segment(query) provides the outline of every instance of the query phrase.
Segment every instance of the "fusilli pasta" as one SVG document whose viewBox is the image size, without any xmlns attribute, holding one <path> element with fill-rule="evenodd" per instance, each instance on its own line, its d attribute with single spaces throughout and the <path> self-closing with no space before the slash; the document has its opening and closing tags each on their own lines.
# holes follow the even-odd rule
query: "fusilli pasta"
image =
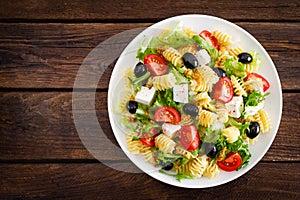
<svg viewBox="0 0 300 200">
<path fill-rule="evenodd" d="M 175 149 L 176 143 L 174 141 L 164 134 L 161 134 L 155 138 L 155 145 L 158 149 L 164 153 L 168 153 L 172 154 Z"/>
</svg>

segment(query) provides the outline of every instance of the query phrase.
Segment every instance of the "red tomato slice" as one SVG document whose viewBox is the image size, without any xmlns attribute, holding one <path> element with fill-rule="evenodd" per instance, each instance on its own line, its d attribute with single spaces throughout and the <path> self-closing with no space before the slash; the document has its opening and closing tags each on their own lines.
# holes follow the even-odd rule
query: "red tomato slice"
<svg viewBox="0 0 300 200">
<path fill-rule="evenodd" d="M 239 153 L 238 152 L 234 153 L 232 152 L 228 154 L 227 154 L 225 159 L 221 161 L 218 161 L 217 164 L 222 170 L 230 172 L 231 171 L 233 171 L 240 167 L 242 163 L 242 159 Z"/>
<path fill-rule="evenodd" d="M 147 67 L 148 71 L 154 76 L 160 76 L 166 74 L 168 71 L 168 66 L 166 61 L 161 55 L 157 54 L 150 54 L 144 57 L 144 63 Z"/>
<path fill-rule="evenodd" d="M 157 137 L 159 132 L 157 128 L 150 128 L 149 133 L 145 133 L 145 132 L 142 133 L 142 137 L 139 139 L 144 145 L 149 146 L 154 146 L 155 144 L 155 137 Z"/>
<path fill-rule="evenodd" d="M 264 92 L 268 90 L 270 87 L 270 85 L 268 81 L 262 76 L 256 73 L 252 73 L 248 74 L 245 78 L 244 81 L 247 81 L 249 79 L 256 79 L 258 78 L 262 80 L 263 86 L 263 90 Z"/>
<path fill-rule="evenodd" d="M 183 125 L 179 131 L 178 130 L 179 134 L 179 139 L 182 146 L 188 150 L 193 150 L 197 149 L 200 143 L 200 140 L 198 130 L 196 126 L 194 125 L 185 125 L 184 127 Z"/>
<path fill-rule="evenodd" d="M 155 145 L 154 138 L 149 135 L 151 134 L 146 133 L 142 133 L 142 137 L 139 139 L 144 145 L 149 146 L 151 147 Z"/>
<path fill-rule="evenodd" d="M 221 102 L 226 103 L 232 100 L 233 96 L 234 93 L 233 88 L 231 81 L 228 77 L 224 76 L 226 77 L 222 77 L 215 85 L 212 92 L 213 96 L 214 99 Z"/>
<path fill-rule="evenodd" d="M 159 108 L 158 108 L 155 113 L 154 116 L 154 121 L 159 122 L 176 123 L 180 122 L 181 120 L 180 114 L 179 113 L 175 108 L 168 106 L 163 106 Z"/>
<path fill-rule="evenodd" d="M 214 48 L 219 49 L 218 41 L 216 37 L 212 36 L 210 32 L 206 30 L 202 30 L 204 31 L 200 32 L 199 36 L 201 37 L 207 42 L 214 47 Z"/>
</svg>

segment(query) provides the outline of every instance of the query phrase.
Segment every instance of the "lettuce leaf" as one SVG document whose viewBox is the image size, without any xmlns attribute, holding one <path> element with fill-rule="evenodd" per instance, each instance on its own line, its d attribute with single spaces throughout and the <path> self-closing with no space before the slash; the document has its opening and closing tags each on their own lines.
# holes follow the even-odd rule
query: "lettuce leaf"
<svg viewBox="0 0 300 200">
<path fill-rule="evenodd" d="M 233 75 L 242 78 L 246 76 L 246 72 L 243 64 L 233 57 L 229 57 L 231 58 L 226 58 L 224 65 L 225 65 L 225 71 L 227 76 L 230 77 Z"/>
</svg>

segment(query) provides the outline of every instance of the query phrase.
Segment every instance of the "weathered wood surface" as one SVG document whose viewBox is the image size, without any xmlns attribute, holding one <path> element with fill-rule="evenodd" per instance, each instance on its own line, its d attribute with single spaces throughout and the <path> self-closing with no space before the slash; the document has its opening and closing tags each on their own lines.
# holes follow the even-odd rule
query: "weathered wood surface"
<svg viewBox="0 0 300 200">
<path fill-rule="evenodd" d="M 0 182 L 0 196 L 10 198 L 57 198 L 84 199 L 114 199 L 122 197 L 124 199 L 183 199 L 187 198 L 200 199 L 252 199 L 258 197 L 264 199 L 299 199 L 299 184 L 300 176 L 299 172 L 300 163 L 259 163 L 250 171 L 241 177 L 227 184 L 205 189 L 187 189 L 170 186 L 154 179 L 144 173 L 136 174 L 131 174 L 114 170 L 100 163 L 80 164 L 0 164 L 0 173 L 1 177 Z M 117 163 L 115 164 L 124 167 L 134 167 L 126 163 Z"/>
<path fill-rule="evenodd" d="M 106 0 L 96 1 L 98 0 L 88 1 L 81 0 L 65 1 L 56 0 L 50 1 L 41 1 L 33 0 L 29 1 L 17 0 L 15 1 L 5 0 L 0 1 L 0 20 L 33 20 L 80 20 L 101 21 L 105 20 L 116 21 L 141 21 L 150 20 L 155 21 L 177 15 L 186 14 L 200 14 L 213 15 L 232 20 L 251 20 L 255 21 L 262 20 L 268 20 L 272 21 L 279 20 L 300 20 L 299 8 L 300 6 L 299 1 L 295 0 L 282 1 L 280 0 L 270 0 L 266 2 L 258 0 L 248 1 L 239 0 L 233 1 L 227 0 L 223 1 L 215 0 L 203 0 L 199 1 L 195 0 L 186 1 L 182 0 L 172 1 L 160 1 L 156 0 L 148 1 L 140 1 L 136 0 L 130 1 L 115 0 L 115 1 Z"/>
<path fill-rule="evenodd" d="M 299 166 L 300 155 L 299 146 L 300 138 L 299 133 L 300 107 L 299 103 L 300 81 L 298 75 L 300 71 L 299 62 L 300 2 L 296 0 L 242 1 L 197 0 L 185 1 L 124 1 L 118 0 L 114 1 L 46 0 L 11 1 L 4 0 L 0 2 L 0 195 L 1 199 L 58 199 L 62 198 L 79 199 L 191 199 L 300 199 L 299 184 Z M 251 170 L 241 177 L 227 184 L 207 189 L 189 190 L 168 185 L 154 179 L 144 173 L 134 174 L 117 171 L 98 162 L 86 149 L 82 143 L 75 128 L 72 112 L 72 90 L 77 72 L 87 55 L 98 45 L 114 35 L 131 29 L 142 28 L 127 35 L 127 40 L 117 41 L 124 46 L 141 30 L 160 20 L 176 15 L 192 13 L 213 15 L 232 21 L 249 32 L 262 44 L 273 59 L 280 77 L 283 91 L 283 113 L 280 127 L 272 146 L 262 160 Z M 114 66 L 113 60 L 98 83 L 95 103 L 97 118 L 106 136 L 113 144 L 118 145 L 109 124 L 106 101 L 109 78 Z M 138 169 L 121 154 L 112 154 L 110 150 L 97 148 L 103 143 L 92 143 L 94 151 L 101 153 L 103 163 L 108 161 L 115 166 L 136 170 Z M 76 109 L 88 104 L 84 96 Z"/>
<path fill-rule="evenodd" d="M 76 131 L 72 114 L 72 92 L 44 92 L 40 93 L 30 92 L 11 92 L 9 93 L 0 93 L 0 100 L 2 108 L 0 111 L 0 130 L 1 134 L 0 151 L 0 160 L 29 159 L 29 160 L 46 159 L 94 159 L 84 147 Z M 299 147 L 300 139 L 300 119 L 299 112 L 300 102 L 300 93 L 284 93 L 283 98 L 284 104 L 281 124 L 274 142 L 270 149 L 263 159 L 263 161 L 300 161 Z M 118 145 L 110 126 L 108 117 L 107 104 L 107 92 L 96 92 L 96 111 L 100 126 L 107 137 L 113 144 Z M 102 159 L 107 160 L 114 160 L 123 159 L 119 154 L 115 154 L 107 147 L 101 154 Z M 105 140 L 100 143 L 95 143 L 93 149 L 101 150 L 105 144 Z M 85 104 L 87 99 L 83 95 L 81 104 Z M 292 128 L 293 134 L 289 133 Z"/>
<path fill-rule="evenodd" d="M 79 68 L 87 55 L 99 44 L 115 34 L 128 30 L 149 26 L 151 24 L 98 24 L 94 23 L 82 24 L 65 24 L 61 23 L 47 24 L 10 23 L 6 24 L 1 23 L 0 28 L 0 87 L 7 88 L 73 88 L 74 82 Z M 275 64 L 281 80 L 283 90 L 292 90 L 299 89 L 300 81 L 298 77 L 300 70 L 299 66 L 300 58 L 298 55 L 300 50 L 300 40 L 299 36 L 300 28 L 299 24 L 295 23 L 264 23 L 242 22 L 244 23 L 236 23 L 252 34 L 267 50 Z M 98 88 L 107 88 L 111 72 L 114 65 L 109 63 L 105 72 L 98 84 Z M 133 31 L 131 35 L 129 33 L 127 42 L 139 32 Z M 127 43 L 124 43 L 119 45 L 126 47 Z M 106 50 L 111 52 L 111 49 Z"/>
</svg>

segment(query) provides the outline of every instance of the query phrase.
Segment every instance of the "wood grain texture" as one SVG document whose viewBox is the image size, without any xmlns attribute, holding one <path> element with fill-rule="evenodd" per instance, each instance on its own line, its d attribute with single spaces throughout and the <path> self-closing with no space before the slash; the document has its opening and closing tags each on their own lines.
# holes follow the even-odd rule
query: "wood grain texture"
<svg viewBox="0 0 300 200">
<path fill-rule="evenodd" d="M 0 24 L 0 87 L 5 88 L 73 88 L 76 75 L 85 57 L 99 44 L 109 38 L 110 36 L 127 30 L 149 26 L 149 24 L 66 24 L 20 24 Z M 277 68 L 281 81 L 283 89 L 292 90 L 299 89 L 300 81 L 298 77 L 300 70 L 299 66 L 300 60 L 298 55 L 300 50 L 299 46 L 300 42 L 298 35 L 300 31 L 300 25 L 293 23 L 236 23 L 254 35 L 257 39 L 266 49 L 272 58 Z M 107 63 L 105 72 L 98 84 L 97 88 L 107 88 L 111 72 L 113 68 L 114 63 Z M 121 45 L 125 46 L 138 32 L 132 31 Z M 111 52 L 111 49 L 106 50 Z"/>
<path fill-rule="evenodd" d="M 86 150 L 81 141 L 76 130 L 72 113 L 72 92 L 44 92 L 40 93 L 30 92 L 10 92 L 8 93 L 0 93 L 0 102 L 2 107 L 0 110 L 0 130 L 1 134 L 0 147 L 0 161 L 5 160 L 7 161 L 16 159 L 23 160 L 54 159 L 94 159 L 94 157 Z M 299 114 L 300 102 L 299 103 L 300 93 L 284 93 L 283 98 L 284 103 L 282 119 L 280 127 L 276 137 L 270 149 L 264 157 L 263 161 L 300 161 L 299 147 L 300 139 L 300 118 Z M 97 117 L 104 134 L 113 144 L 118 145 L 116 141 L 108 120 L 107 105 L 107 92 L 97 92 L 95 105 Z M 127 160 L 124 155 L 113 152 L 104 140 L 97 143 L 94 136 L 87 136 L 90 141 L 95 141 L 91 146 L 97 155 L 101 155 L 101 160 Z M 83 102 L 76 108 L 79 112 L 83 107 L 87 107 L 88 99 L 83 95 L 79 102 Z M 88 105 L 93 107 L 94 105 Z"/>
<path fill-rule="evenodd" d="M 90 199 L 115 199 L 119 197 L 126 199 L 184 199 L 188 198 L 199 199 L 217 199 L 226 197 L 226 199 L 250 199 L 258 197 L 262 199 L 299 199 L 300 193 L 298 189 L 300 177 L 299 171 L 300 163 L 260 163 L 243 176 L 229 183 L 211 188 L 201 189 L 189 189 L 173 187 L 156 180 L 144 173 L 136 174 L 131 174 L 114 170 L 105 166 L 101 163 L 89 164 L 25 164 L 21 165 L 13 164 L 0 164 L 0 194 L 2 198 L 51 198 Z M 127 163 L 116 163 L 128 168 Z"/>
<path fill-rule="evenodd" d="M 251 1 L 237 0 L 233 2 L 228 0 L 223 1 L 213 0 L 205 0 L 199 1 L 195 0 L 191 0 L 187 2 L 182 0 L 172 1 L 168 0 L 162 2 L 157 0 L 147 1 L 137 1 L 139 0 L 127 1 L 118 0 L 114 1 L 105 0 L 99 1 L 67 0 L 63 1 L 55 0 L 54 1 L 46 0 L 39 1 L 35 0 L 25 1 L 19 0 L 15 1 L 3 0 L 0 4 L 0 19 L 13 20 L 27 19 L 34 20 L 95 20 L 116 20 L 120 21 L 137 20 L 158 20 L 176 15 L 189 14 L 203 14 L 212 15 L 233 20 L 238 20 L 242 19 L 247 20 L 299 20 L 300 16 L 298 11 L 300 5 L 298 0 L 289 0 L 285 1 L 277 0 L 270 0 L 267 2 L 257 0 Z"/>
</svg>

